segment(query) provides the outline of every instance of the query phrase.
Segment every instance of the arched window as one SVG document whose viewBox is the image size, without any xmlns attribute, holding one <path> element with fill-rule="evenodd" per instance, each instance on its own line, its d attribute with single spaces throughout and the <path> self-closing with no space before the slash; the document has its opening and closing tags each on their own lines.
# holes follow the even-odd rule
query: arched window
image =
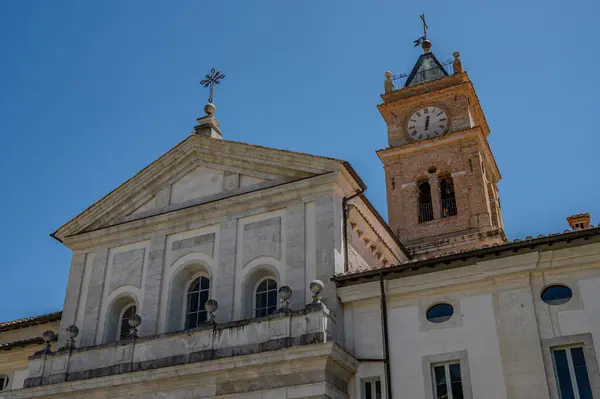
<svg viewBox="0 0 600 399">
<path fill-rule="evenodd" d="M 428 182 L 423 182 L 418 185 L 419 195 L 419 223 L 430 221 L 434 219 L 433 212 L 432 202 L 431 197 L 431 190 L 430 186 Z"/>
<path fill-rule="evenodd" d="M 122 310 L 121 315 L 119 320 L 119 324 L 118 339 L 121 340 L 127 338 L 130 330 L 129 321 L 136 313 L 136 306 L 132 304 L 127 306 Z"/>
<path fill-rule="evenodd" d="M 119 296 L 112 301 L 106 310 L 104 323 L 103 340 L 104 343 L 114 343 L 128 336 L 130 329 L 129 324 L 129 319 L 137 313 L 137 302 L 136 297 L 129 293 Z"/>
<path fill-rule="evenodd" d="M 446 177 L 440 180 L 441 204 L 441 214 L 442 218 L 444 218 L 457 215 L 457 210 L 453 180 L 451 177 Z"/>
<path fill-rule="evenodd" d="M 207 313 L 204 307 L 209 298 L 210 280 L 205 277 L 199 277 L 192 282 L 189 287 L 187 293 L 186 315 L 185 328 L 189 329 L 197 327 L 202 323 L 206 322 L 207 318 Z"/>
<path fill-rule="evenodd" d="M 278 303 L 277 302 L 278 289 L 276 281 L 270 278 L 265 278 L 259 282 L 255 290 L 255 317 L 263 317 L 271 314 L 276 311 Z"/>
</svg>

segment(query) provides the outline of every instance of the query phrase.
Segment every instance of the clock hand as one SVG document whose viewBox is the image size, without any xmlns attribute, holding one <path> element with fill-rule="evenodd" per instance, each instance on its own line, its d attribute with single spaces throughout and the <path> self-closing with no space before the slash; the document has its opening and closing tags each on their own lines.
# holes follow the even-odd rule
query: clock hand
<svg viewBox="0 0 600 399">
<path fill-rule="evenodd" d="M 425 125 L 425 130 L 429 130 L 428 129 L 429 124 L 430 116 L 427 116 L 426 118 Z"/>
</svg>

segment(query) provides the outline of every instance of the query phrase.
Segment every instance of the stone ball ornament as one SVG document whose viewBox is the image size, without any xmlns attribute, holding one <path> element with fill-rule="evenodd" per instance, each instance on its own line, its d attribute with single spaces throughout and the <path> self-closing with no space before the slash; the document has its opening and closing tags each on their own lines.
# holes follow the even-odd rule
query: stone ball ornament
<svg viewBox="0 0 600 399">
<path fill-rule="evenodd" d="M 136 314 L 132 316 L 128 321 L 129 326 L 134 329 L 138 327 L 141 323 L 142 321 L 141 317 L 137 314 Z"/>
<path fill-rule="evenodd" d="M 210 116 L 214 114 L 216 111 L 216 106 L 214 105 L 215 104 L 209 103 L 205 105 L 204 110 L 206 114 Z"/>
<path fill-rule="evenodd" d="M 78 336 L 79 334 L 79 329 L 78 327 L 74 325 L 70 325 L 66 330 L 68 337 L 72 339 Z"/>
<path fill-rule="evenodd" d="M 281 286 L 278 291 L 278 293 L 281 299 L 285 301 L 287 301 L 292 295 L 292 289 L 288 286 Z"/>
<path fill-rule="evenodd" d="M 218 309 L 218 302 L 214 299 L 208 299 L 205 304 L 205 310 L 209 313 L 213 313 L 217 311 Z"/>
<path fill-rule="evenodd" d="M 309 285 L 311 291 L 314 295 L 318 295 L 323 291 L 324 287 L 324 285 L 322 281 L 318 280 L 314 280 L 310 283 L 310 287 Z"/>
<path fill-rule="evenodd" d="M 46 330 L 42 335 L 43 340 L 47 343 L 49 343 L 53 341 L 56 337 L 56 333 L 55 332 L 51 330 Z"/>
</svg>

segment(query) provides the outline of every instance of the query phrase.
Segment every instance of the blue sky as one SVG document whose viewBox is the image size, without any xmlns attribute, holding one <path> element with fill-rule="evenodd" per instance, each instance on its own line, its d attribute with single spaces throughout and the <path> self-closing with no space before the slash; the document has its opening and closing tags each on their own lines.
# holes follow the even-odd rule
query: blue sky
<svg viewBox="0 0 600 399">
<path fill-rule="evenodd" d="M 2 142 L 0 149 L 2 284 L 0 292 L 0 321 L 62 309 L 71 252 L 48 235 L 186 137 L 202 112 L 208 93 L 198 83 L 213 65 L 228 75 L 216 91 L 215 102 L 224 137 L 233 140 L 340 158 L 350 161 L 368 185 L 367 195 L 385 217 L 387 213 L 382 166 L 374 151 L 386 147 L 386 126 L 377 111 L 385 71 L 408 72 L 421 52 L 411 44 L 421 33 L 419 13 L 426 12 L 434 52 L 442 61 L 458 50 L 477 91 L 492 132 L 489 141 L 504 178 L 499 185 L 506 231 L 510 239 L 565 230 L 567 215 L 590 211 L 594 225 L 600 223 L 600 185 L 596 176 L 600 128 L 598 124 L 598 34 L 595 17 L 600 14 L 600 2 L 589 0 L 571 1 L 507 0 L 486 4 L 477 0 L 416 2 L 335 0 L 210 2 L 206 1 L 0 1 L 0 131 Z"/>
</svg>

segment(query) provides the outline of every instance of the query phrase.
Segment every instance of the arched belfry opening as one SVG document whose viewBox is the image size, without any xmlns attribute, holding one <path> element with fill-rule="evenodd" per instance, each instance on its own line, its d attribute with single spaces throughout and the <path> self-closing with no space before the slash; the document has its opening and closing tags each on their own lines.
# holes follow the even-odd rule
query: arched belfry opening
<svg viewBox="0 0 600 399">
<path fill-rule="evenodd" d="M 426 181 L 418 184 L 419 202 L 419 223 L 430 221 L 434 219 L 432 202 L 431 189 L 429 182 Z"/>
<path fill-rule="evenodd" d="M 444 218 L 457 215 L 457 209 L 456 202 L 453 179 L 449 176 L 440 179 L 441 208 L 441 217 Z"/>
</svg>

